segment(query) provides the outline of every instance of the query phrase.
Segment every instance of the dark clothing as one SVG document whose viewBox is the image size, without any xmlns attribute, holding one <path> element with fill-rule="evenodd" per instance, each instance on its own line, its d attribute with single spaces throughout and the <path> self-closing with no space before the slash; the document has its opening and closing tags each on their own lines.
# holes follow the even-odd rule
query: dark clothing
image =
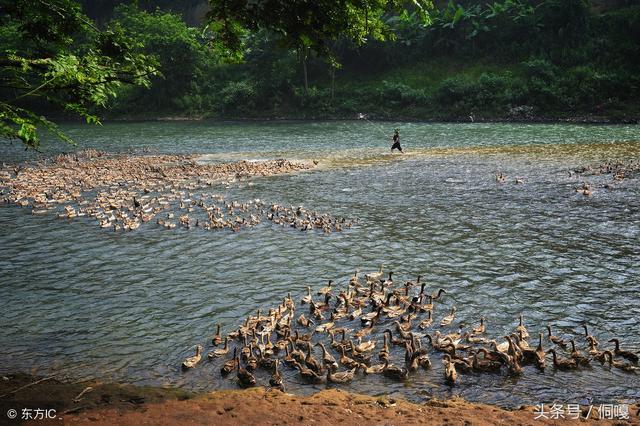
<svg viewBox="0 0 640 426">
<path fill-rule="evenodd" d="M 391 147 L 391 151 L 395 150 L 393 149 L 398 149 L 401 153 L 403 152 L 401 147 L 400 144 L 400 138 L 398 133 L 395 133 L 393 137 L 393 144 Z"/>
</svg>

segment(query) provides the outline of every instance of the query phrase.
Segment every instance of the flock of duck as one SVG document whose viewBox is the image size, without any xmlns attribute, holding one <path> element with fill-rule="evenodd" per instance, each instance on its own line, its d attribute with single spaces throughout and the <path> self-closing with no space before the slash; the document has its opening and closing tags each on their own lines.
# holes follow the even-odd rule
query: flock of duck
<svg viewBox="0 0 640 426">
<path fill-rule="evenodd" d="M 226 229 L 234 231 L 255 226 L 267 219 L 276 225 L 289 226 L 303 231 L 318 230 L 328 233 L 351 227 L 352 221 L 300 207 L 267 204 L 260 200 L 245 202 L 227 201 L 224 196 L 202 191 L 217 185 L 227 189 L 235 181 L 254 176 L 268 176 L 310 169 L 312 165 L 281 160 L 204 165 L 197 163 L 195 156 L 161 155 L 111 155 L 92 149 L 72 154 L 66 154 L 30 165 L 6 166 L 0 171 L 0 193 L 5 202 L 31 208 L 34 215 L 43 215 L 55 211 L 60 218 L 72 219 L 79 217 L 93 218 L 100 227 L 117 231 L 138 229 L 145 222 L 154 222 L 165 229 L 173 229 L 177 227 L 213 230 Z"/>
<path fill-rule="evenodd" d="M 640 161 L 631 160 L 626 162 L 620 161 L 606 161 L 595 166 L 583 166 L 569 171 L 569 177 L 576 176 L 588 176 L 611 175 L 613 178 L 613 183 L 605 183 L 601 186 L 606 189 L 612 189 L 614 183 L 622 182 L 626 178 L 630 178 L 640 173 Z M 592 196 L 594 188 L 588 181 L 584 181 L 581 185 L 575 188 L 575 192 L 579 193 L 587 197 Z M 508 182 L 508 177 L 502 171 L 495 175 L 496 182 L 503 184 Z M 523 184 L 525 180 L 521 177 L 514 177 L 514 184 Z"/>
<path fill-rule="evenodd" d="M 434 368 L 431 357 L 441 355 L 444 379 L 451 384 L 458 382 L 458 373 L 487 372 L 522 375 L 524 365 L 531 364 L 539 369 L 576 370 L 597 362 L 632 374 L 640 372 L 637 353 L 624 349 L 618 338 L 609 339 L 609 348 L 603 348 L 596 336 L 590 333 L 587 324 L 583 325 L 584 334 L 568 338 L 555 335 L 551 325 L 546 326 L 545 332 L 536 333 L 532 342 L 522 314 L 512 332 L 497 339 L 489 337 L 486 317 L 480 317 L 477 324 L 467 331 L 464 324 L 452 332 L 457 311 L 453 306 L 446 314 L 436 319 L 442 300 L 447 293 L 443 288 L 430 294 L 420 276 L 414 281 L 395 282 L 391 271 L 385 278 L 382 265 L 378 271 L 360 276 L 358 270 L 341 289 L 331 281 L 314 293 L 309 286 L 307 292 L 297 303 L 289 293 L 279 305 L 247 317 L 241 326 L 222 337 L 220 324 L 210 341 L 211 347 L 206 356 L 209 360 L 227 358 L 219 367 L 223 377 L 235 371 L 240 387 L 254 386 L 258 383 L 253 373 L 258 368 L 272 372 L 268 386 L 284 391 L 285 385 L 280 369 L 282 363 L 298 371 L 302 379 L 311 383 L 349 383 L 359 374 L 381 374 L 392 379 L 405 380 L 415 370 Z M 205 347 L 198 345 L 194 356 L 184 359 L 182 369 L 188 370 L 201 363 Z"/>
</svg>

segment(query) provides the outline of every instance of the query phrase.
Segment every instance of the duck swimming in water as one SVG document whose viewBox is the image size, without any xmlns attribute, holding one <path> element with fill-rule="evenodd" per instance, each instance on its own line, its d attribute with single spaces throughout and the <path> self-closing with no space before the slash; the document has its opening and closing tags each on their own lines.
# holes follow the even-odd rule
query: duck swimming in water
<svg viewBox="0 0 640 426">
<path fill-rule="evenodd" d="M 217 324 L 217 329 L 215 334 L 212 340 L 212 344 L 215 346 L 217 346 L 222 343 L 222 337 L 220 333 L 220 328 L 221 328 L 220 324 Z"/>
<path fill-rule="evenodd" d="M 576 369 L 578 368 L 578 363 L 573 359 L 562 359 L 557 356 L 555 349 L 549 349 L 546 353 L 551 353 L 553 357 L 553 364 L 555 368 L 563 370 Z"/>
<path fill-rule="evenodd" d="M 443 363 L 445 367 L 444 373 L 445 381 L 450 384 L 455 384 L 457 380 L 457 372 L 455 367 L 455 363 L 452 360 L 450 355 L 445 354 L 443 359 Z"/>
<path fill-rule="evenodd" d="M 617 356 L 621 356 L 621 357 L 625 358 L 635 364 L 638 364 L 639 360 L 639 359 L 638 355 L 637 355 L 632 352 L 624 350 L 621 350 L 620 347 L 619 339 L 615 338 L 613 338 L 609 340 L 609 342 L 613 342 L 615 345 L 615 349 L 613 353 Z"/>
<path fill-rule="evenodd" d="M 609 365 L 628 372 L 636 372 L 640 371 L 640 367 L 629 363 L 624 363 L 613 359 L 613 353 L 609 350 L 603 351 L 603 356 L 604 362 L 608 362 Z"/>
<path fill-rule="evenodd" d="M 356 371 L 358 367 L 355 367 L 348 371 L 333 373 L 330 367 L 327 370 L 327 377 L 326 375 L 327 382 L 334 383 L 342 384 L 347 383 L 353 380 Z"/>
<path fill-rule="evenodd" d="M 234 348 L 233 357 L 229 360 L 225 361 L 221 368 L 221 376 L 225 376 L 232 372 L 236 367 L 237 348 Z"/>
<path fill-rule="evenodd" d="M 275 370 L 272 376 L 270 377 L 269 382 L 271 388 L 279 390 L 282 392 L 285 392 L 284 382 L 282 377 L 279 372 L 279 359 L 275 359 Z"/>
<path fill-rule="evenodd" d="M 523 340 L 528 338 L 529 334 L 524 324 L 523 318 L 523 314 L 520 314 L 519 319 L 519 324 L 516 329 L 516 332 L 518 332 L 520 336 Z"/>
<path fill-rule="evenodd" d="M 551 342 L 565 349 L 567 348 L 567 345 L 565 341 L 561 338 L 552 334 L 551 326 L 547 325 L 546 327 L 548 331 L 548 337 Z"/>
<path fill-rule="evenodd" d="M 443 318 L 440 323 L 441 326 L 445 326 L 451 324 L 455 318 L 455 314 L 456 310 L 455 305 L 453 308 L 452 306 L 450 313 Z"/>
<path fill-rule="evenodd" d="M 200 345 L 199 344 L 196 348 L 196 352 L 194 356 L 188 358 L 183 361 L 182 366 L 183 370 L 186 370 L 194 367 L 200 362 L 203 349 L 204 348 Z"/>
<path fill-rule="evenodd" d="M 256 380 L 254 376 L 248 371 L 244 368 L 241 367 L 239 355 L 236 358 L 237 377 L 241 386 L 244 387 L 251 387 L 256 385 Z"/>
</svg>

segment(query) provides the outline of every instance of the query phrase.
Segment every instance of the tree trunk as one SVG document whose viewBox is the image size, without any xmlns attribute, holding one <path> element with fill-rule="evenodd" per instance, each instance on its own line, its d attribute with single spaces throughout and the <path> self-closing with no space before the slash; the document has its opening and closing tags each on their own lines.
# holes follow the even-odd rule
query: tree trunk
<svg viewBox="0 0 640 426">
<path fill-rule="evenodd" d="M 308 95 L 309 89 L 308 80 L 307 63 L 307 59 L 306 48 L 304 48 L 302 56 L 302 62 L 304 81 L 304 87 L 305 95 Z"/>
<path fill-rule="evenodd" d="M 331 66 L 331 98 L 332 102 L 334 100 L 335 86 L 335 67 L 333 66 Z"/>
</svg>

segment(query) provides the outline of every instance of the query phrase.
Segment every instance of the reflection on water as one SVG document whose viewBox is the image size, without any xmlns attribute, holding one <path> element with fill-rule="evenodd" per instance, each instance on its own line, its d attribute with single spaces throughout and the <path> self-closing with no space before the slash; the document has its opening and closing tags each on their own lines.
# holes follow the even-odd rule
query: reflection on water
<svg viewBox="0 0 640 426">
<path fill-rule="evenodd" d="M 532 335 L 550 321 L 561 335 L 580 334 L 580 323 L 586 319 L 603 346 L 610 337 L 619 336 L 627 347 L 640 349 L 640 245 L 640 186 L 637 178 L 627 179 L 609 190 L 602 187 L 612 176 L 577 177 L 568 170 L 608 159 L 640 159 L 640 129 L 636 126 L 616 126 L 401 124 L 401 132 L 408 154 L 391 156 L 377 129 L 362 122 L 329 123 L 223 124 L 192 123 L 124 124 L 69 129 L 84 146 L 120 151 L 145 147 L 156 152 L 200 152 L 204 161 L 282 157 L 320 160 L 319 171 L 259 179 L 230 188 L 229 197 L 236 200 L 260 199 L 317 209 L 338 216 L 359 218 L 359 225 L 346 232 L 327 235 L 302 233 L 265 224 L 246 232 L 169 231 L 151 226 L 129 233 L 108 233 L 80 219 L 69 222 L 46 216 L 31 216 L 27 210 L 5 205 L 0 210 L 0 299 L 3 303 L 0 342 L 0 372 L 25 371 L 54 372 L 76 379 L 96 377 L 142 384 L 171 384 L 196 389 L 235 388 L 234 380 L 220 378 L 216 365 L 205 362 L 193 371 L 181 374 L 179 364 L 199 342 L 207 344 L 218 321 L 229 332 L 258 307 L 274 307 L 291 289 L 297 301 L 308 284 L 318 287 L 331 277 L 344 284 L 357 266 L 372 271 L 382 263 L 397 272 L 396 280 L 425 276 L 430 291 L 442 286 L 450 291 L 434 314 L 439 320 L 454 304 L 458 310 L 457 322 L 476 323 L 481 314 L 487 317 L 490 336 L 498 337 L 513 329 L 522 311 Z M 419 401 L 427 395 L 460 395 L 468 399 L 512 405 L 553 401 L 580 402 L 589 398 L 604 402 L 640 398 L 640 376 L 595 366 L 576 372 L 537 371 L 531 366 L 517 379 L 501 374 L 464 374 L 453 388 L 444 385 L 439 355 L 432 353 L 433 370 L 416 373 L 404 384 L 373 376 L 357 379 L 347 389 L 373 394 L 392 393 Z M 297 374 L 283 368 L 289 391 L 309 392 L 325 385 L 302 385 Z M 6 162 L 26 158 L 19 147 L 2 147 L 0 154 Z M 594 189 L 593 197 L 584 197 L 573 190 L 586 179 Z M 500 170 L 508 176 L 507 184 L 497 184 L 493 175 Z M 393 348 L 392 357 L 399 364 L 403 358 L 399 348 Z M 514 184 L 515 175 L 525 182 Z M 392 130 L 395 123 L 382 124 Z"/>
</svg>

